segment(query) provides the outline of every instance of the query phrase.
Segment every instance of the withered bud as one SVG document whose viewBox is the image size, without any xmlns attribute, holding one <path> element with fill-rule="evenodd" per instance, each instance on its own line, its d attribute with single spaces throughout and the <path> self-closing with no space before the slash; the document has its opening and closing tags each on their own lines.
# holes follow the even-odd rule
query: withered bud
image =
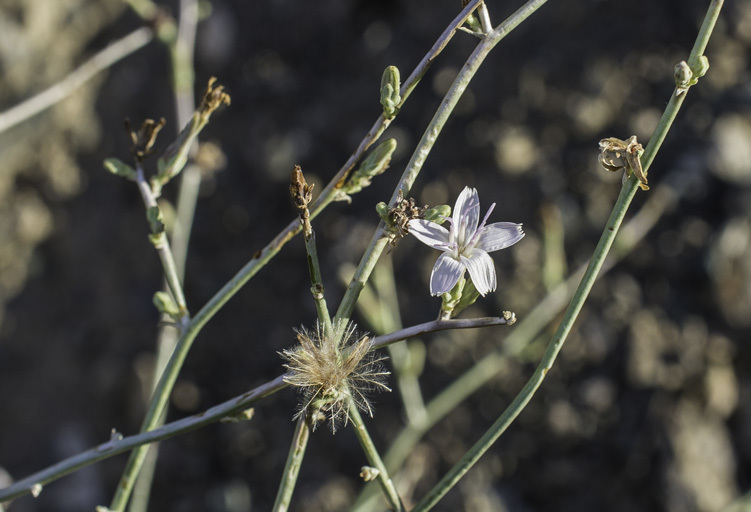
<svg viewBox="0 0 751 512">
<path fill-rule="evenodd" d="M 411 219 L 423 219 L 428 206 L 418 207 L 414 198 L 409 198 L 405 199 L 401 190 L 398 193 L 396 204 L 388 210 L 388 221 L 393 227 L 395 231 L 394 236 L 390 242 L 393 248 L 399 239 L 405 236 L 409 233 L 408 224 Z"/>
<path fill-rule="evenodd" d="M 600 140 L 599 145 L 601 154 L 598 157 L 599 163 L 608 171 L 614 172 L 622 169 L 626 171 L 627 175 L 634 173 L 639 180 L 642 190 L 649 190 L 647 178 L 641 163 L 641 156 L 644 151 L 643 147 L 637 140 L 635 134 L 626 141 L 613 137 Z"/>
<path fill-rule="evenodd" d="M 159 122 L 156 122 L 152 119 L 146 119 L 137 132 L 132 129 L 129 118 L 126 118 L 124 122 L 126 130 L 130 138 L 132 145 L 130 149 L 131 153 L 138 162 L 142 161 L 153 152 L 153 146 L 156 140 L 157 135 L 166 123 L 165 118 L 160 118 Z"/>
<path fill-rule="evenodd" d="M 216 77 L 211 77 L 208 82 L 207 88 L 202 99 L 199 109 L 201 116 L 207 117 L 222 104 L 230 105 L 231 100 L 229 95 L 224 92 L 224 86 L 220 85 L 214 88 L 213 84 L 217 81 Z"/>
<path fill-rule="evenodd" d="M 315 185 L 308 185 L 303 174 L 300 166 L 296 165 L 291 173 L 290 188 L 290 193 L 293 201 L 296 207 L 301 210 L 306 209 L 312 198 L 312 191 Z"/>
</svg>

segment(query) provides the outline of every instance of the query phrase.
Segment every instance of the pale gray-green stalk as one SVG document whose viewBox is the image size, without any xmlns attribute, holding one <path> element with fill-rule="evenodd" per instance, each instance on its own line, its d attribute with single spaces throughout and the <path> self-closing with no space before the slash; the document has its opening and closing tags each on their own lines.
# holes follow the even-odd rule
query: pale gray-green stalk
<svg viewBox="0 0 751 512">
<path fill-rule="evenodd" d="M 168 399 L 183 363 L 195 339 L 206 323 L 267 263 L 277 254 L 286 243 L 302 229 L 296 218 L 264 248 L 258 253 L 228 282 L 215 294 L 193 318 L 182 332 L 155 388 L 154 393 L 141 427 L 142 432 L 154 429 L 158 425 L 167 405 Z M 310 209 L 310 218 L 314 218 L 335 199 L 337 192 L 336 187 L 349 173 L 371 145 L 377 140 L 391 122 L 381 115 L 352 155 L 326 186 Z M 442 33 L 436 42 L 403 84 L 400 93 L 401 99 L 400 108 L 437 56 L 445 47 L 461 25 L 477 6 L 481 0 L 472 0 Z M 124 506 L 132 482 L 146 455 L 146 447 L 136 449 L 131 455 L 115 499 Z M 132 7 L 144 17 L 154 16 L 154 4 L 148 1 L 132 2 Z"/>
<path fill-rule="evenodd" d="M 10 500 L 30 493 L 39 486 L 43 486 L 91 464 L 154 442 L 170 438 L 202 427 L 226 418 L 235 418 L 259 400 L 289 386 L 282 375 L 229 400 L 196 414 L 148 431 L 144 431 L 134 435 L 110 440 L 95 447 L 70 457 L 20 480 L 7 487 L 0 490 L 0 501 Z M 507 319 L 499 317 L 485 317 L 472 319 L 437 320 L 409 327 L 399 331 L 379 336 L 371 346 L 372 351 L 402 340 L 434 332 L 452 329 L 463 329 L 507 325 Z"/>
<path fill-rule="evenodd" d="M 554 363 L 592 287 L 612 245 L 630 204 L 640 185 L 638 177 L 633 173 L 623 185 L 619 196 L 608 220 L 585 273 L 574 295 L 535 372 L 521 391 L 496 421 L 481 438 L 414 508 L 414 512 L 423 512 L 429 510 L 446 494 L 492 445 L 521 412 L 530 401 Z M 641 158 L 642 168 L 647 172 L 668 132 L 686 96 L 686 91 L 676 87 L 655 131 Z M 692 70 L 697 69 L 723 4 L 723 0 L 712 0 L 688 60 Z"/>
</svg>

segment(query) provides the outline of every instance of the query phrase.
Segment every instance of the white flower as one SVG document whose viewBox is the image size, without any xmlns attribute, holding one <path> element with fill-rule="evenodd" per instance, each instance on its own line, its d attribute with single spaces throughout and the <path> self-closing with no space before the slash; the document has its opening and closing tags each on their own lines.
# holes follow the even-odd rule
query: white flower
<svg viewBox="0 0 751 512">
<path fill-rule="evenodd" d="M 487 219 L 495 206 L 493 202 L 479 227 L 480 204 L 476 189 L 465 187 L 457 199 L 450 222 L 450 231 L 436 223 L 420 219 L 412 219 L 408 225 L 410 233 L 430 247 L 444 251 L 435 263 L 431 276 L 430 291 L 434 296 L 449 292 L 457 283 L 467 270 L 476 289 L 483 296 L 496 289 L 496 274 L 493 262 L 488 253 L 509 247 L 521 240 L 525 236 L 521 224 L 502 222 L 485 225 Z"/>
</svg>

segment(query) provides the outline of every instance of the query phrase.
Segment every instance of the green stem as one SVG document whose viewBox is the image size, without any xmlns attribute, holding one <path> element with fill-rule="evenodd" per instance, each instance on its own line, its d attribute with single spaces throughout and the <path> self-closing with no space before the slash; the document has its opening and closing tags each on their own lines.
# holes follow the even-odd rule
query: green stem
<svg viewBox="0 0 751 512">
<path fill-rule="evenodd" d="M 188 123 L 195 108 L 194 99 L 194 88 L 193 55 L 198 17 L 198 6 L 196 0 L 181 0 L 176 39 L 160 39 L 170 46 L 173 90 L 175 96 L 176 122 L 178 129 Z M 176 218 L 171 234 L 170 240 L 176 272 L 180 281 L 184 281 L 185 267 L 193 219 L 196 208 L 201 179 L 200 169 L 193 163 L 188 163 L 181 174 L 176 211 Z M 129 507 L 129 512 L 145 512 L 148 508 L 148 504 L 159 451 L 159 444 L 153 444 L 148 451 L 142 468 L 131 468 L 138 472 Z M 179 332 L 167 325 L 160 328 L 157 341 L 157 356 L 149 395 L 144 400 L 146 404 L 155 390 L 159 377 L 163 371 L 177 343 Z M 157 425 L 163 425 L 166 414 L 163 413 Z M 129 482 L 134 475 L 122 475 Z M 196 152 L 197 142 L 192 145 L 192 153 Z"/>
<path fill-rule="evenodd" d="M 391 258 L 383 257 L 376 266 L 372 278 L 369 282 L 373 287 L 367 286 L 363 289 L 360 298 L 357 304 L 360 315 L 364 317 L 376 334 L 396 331 L 402 328 L 401 320 Z M 422 368 L 422 362 L 416 363 L 406 340 L 387 346 L 397 385 L 409 424 L 424 424 L 426 417 L 425 406 L 418 380 L 419 372 L 418 368 Z M 415 339 L 410 343 L 421 343 Z"/>
<path fill-rule="evenodd" d="M 310 235 L 305 238 L 305 243 L 308 260 L 309 271 L 312 285 L 311 290 L 314 300 L 319 322 L 323 325 L 326 336 L 330 338 L 333 332 L 329 313 L 324 296 L 324 287 L 322 281 L 315 239 L 315 233 L 311 230 Z"/>
<path fill-rule="evenodd" d="M 526 4 L 508 18 L 479 43 L 465 63 L 446 94 L 419 142 L 390 200 L 390 204 L 395 204 L 400 190 L 406 198 L 442 130 L 466 88 L 489 53 L 503 38 L 544 4 L 548 0 L 529 0 Z M 385 223 L 381 221 L 369 244 L 351 281 L 335 316 L 335 320 L 348 320 L 351 316 L 360 293 L 369 278 L 376 263 L 388 242 L 388 232 Z"/>
<path fill-rule="evenodd" d="M 618 200 L 583 278 L 573 298 L 536 371 L 522 390 L 498 419 L 476 444 L 456 463 L 445 477 L 419 502 L 413 511 L 422 512 L 430 509 L 444 496 L 490 447 L 525 407 L 546 376 L 572 327 L 595 280 L 607 252 L 612 244 L 628 205 L 638 189 L 638 180 L 633 177 L 624 184 Z"/>
<path fill-rule="evenodd" d="M 283 474 L 273 508 L 273 512 L 286 512 L 289 508 L 290 503 L 309 438 L 310 430 L 307 417 L 300 417 L 298 421 L 285 466 Z"/>
<path fill-rule="evenodd" d="M 0 490 L 0 501 L 10 500 L 31 493 L 35 485 L 45 485 L 89 465 L 116 455 L 133 450 L 133 455 L 151 443 L 174 437 L 210 424 L 243 411 L 259 400 L 287 387 L 282 374 L 276 378 L 245 393 L 199 413 L 147 431 L 120 439 L 109 441 L 84 452 L 72 456 L 20 480 L 7 487 Z M 378 337 L 374 342 L 371 351 L 399 341 L 416 336 L 444 330 L 475 328 L 503 325 L 507 324 L 505 318 L 486 318 L 434 321 L 409 327 L 396 332 Z"/>
<path fill-rule="evenodd" d="M 158 383 L 142 425 L 141 432 L 153 429 L 158 425 L 158 419 L 165 409 L 170 394 L 183 363 L 197 335 L 209 320 L 267 263 L 272 259 L 291 238 L 301 231 L 300 223 L 296 218 L 264 248 L 260 251 L 229 281 L 223 286 L 195 316 L 183 332 Z M 311 209 L 310 214 L 311 220 L 332 202 L 337 192 L 336 188 L 347 176 L 370 146 L 376 141 L 391 122 L 381 115 L 364 138 L 357 149 L 324 189 Z M 466 19 L 480 0 L 473 0 L 441 35 L 433 46 L 404 83 L 401 92 L 402 99 L 401 106 L 435 59 L 453 36 L 457 29 Z M 132 452 L 124 471 L 124 480 L 121 480 L 115 495 L 116 503 L 122 503 L 132 489 L 133 479 L 127 476 L 137 474 L 146 455 L 147 447 L 140 447 Z"/>
<path fill-rule="evenodd" d="M 163 231 L 154 245 L 160 258 L 163 268 L 167 285 L 183 315 L 187 318 L 187 308 L 181 282 L 167 236 Z M 158 208 L 156 200 L 139 164 L 136 169 L 137 177 L 137 185 L 147 211 L 151 208 Z"/>
<path fill-rule="evenodd" d="M 397 435 L 384 457 L 384 461 L 388 469 L 393 472 L 400 468 L 415 446 L 429 429 L 467 398 L 506 368 L 509 356 L 516 357 L 555 319 L 566 306 L 587 268 L 586 263 L 568 276 L 565 282 L 561 283 L 551 290 L 543 300 L 516 323 L 498 350 L 487 355 L 432 399 L 426 406 L 426 421 L 422 424 L 409 424 Z M 672 180 L 667 175 L 665 180 L 650 189 L 647 200 L 638 213 L 621 227 L 619 234 L 600 272 L 601 277 L 630 253 L 654 226 L 664 213 L 675 205 L 682 193 L 683 186 L 681 178 Z M 374 494 L 366 489 L 352 508 L 362 512 L 375 509 Z M 677 188 L 670 185 L 670 181 L 681 183 Z M 676 178 L 680 171 L 675 171 L 671 175 Z"/>
<path fill-rule="evenodd" d="M 610 249 L 629 206 L 639 186 L 639 180 L 633 174 L 624 184 L 584 275 L 574 295 L 535 372 L 517 396 L 485 434 L 415 507 L 413 512 L 423 512 L 431 509 L 459 480 L 479 459 L 508 427 L 527 405 L 551 368 L 569 333 L 593 285 Z M 659 124 L 642 157 L 642 167 L 647 171 L 666 136 L 686 95 L 685 93 L 679 95 L 675 90 L 664 112 Z M 715 0 L 711 3 L 697 40 L 704 43 L 694 45 L 689 61 L 696 61 L 705 47 L 723 3 L 721 0 Z"/>
<path fill-rule="evenodd" d="M 404 506 L 389 475 L 385 465 L 382 460 L 370 436 L 354 401 L 350 401 L 349 410 L 349 417 L 352 422 L 356 435 L 371 466 L 377 469 L 378 473 L 377 478 L 382 489 L 389 503 L 394 511 L 399 512 L 404 512 Z"/>
<path fill-rule="evenodd" d="M 66 98 L 85 84 L 100 72 L 108 68 L 121 59 L 133 53 L 147 44 L 154 38 L 153 30 L 142 27 L 114 42 L 90 58 L 63 79 L 32 97 L 0 113 L 0 133 L 1 133 L 41 112 Z"/>
</svg>

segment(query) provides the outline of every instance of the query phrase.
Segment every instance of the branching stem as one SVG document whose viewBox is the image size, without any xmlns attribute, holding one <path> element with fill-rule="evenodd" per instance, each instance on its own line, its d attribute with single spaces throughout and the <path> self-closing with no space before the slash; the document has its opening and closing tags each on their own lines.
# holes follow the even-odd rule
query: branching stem
<svg viewBox="0 0 751 512">
<path fill-rule="evenodd" d="M 527 405 L 551 368 L 584 304 L 610 249 L 631 202 L 639 187 L 639 180 L 633 173 L 624 184 L 583 277 L 574 295 L 535 372 L 524 387 L 507 408 L 485 434 L 415 507 L 413 512 L 424 512 L 431 509 L 459 480 L 479 459 L 508 427 Z M 685 97 L 686 93 L 678 94 L 675 90 L 642 157 L 642 168 L 647 171 L 672 124 Z M 693 49 L 688 62 L 696 62 L 704 50 L 722 6 L 722 0 L 712 0 Z"/>
</svg>

